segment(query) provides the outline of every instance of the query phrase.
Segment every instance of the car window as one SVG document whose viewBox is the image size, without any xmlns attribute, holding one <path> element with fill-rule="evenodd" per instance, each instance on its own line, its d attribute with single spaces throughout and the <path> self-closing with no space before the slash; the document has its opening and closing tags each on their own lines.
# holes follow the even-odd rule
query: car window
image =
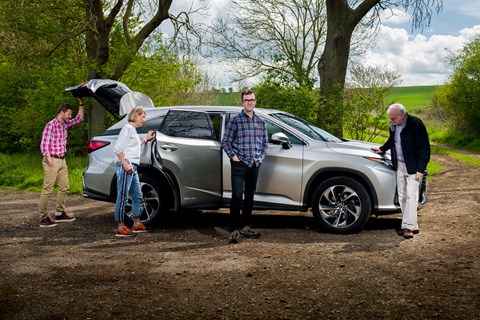
<svg viewBox="0 0 480 320">
<path fill-rule="evenodd" d="M 210 114 L 210 117 L 212 122 L 214 133 L 214 137 L 212 137 L 216 140 L 218 140 L 220 139 L 220 135 L 222 123 L 222 116 L 219 114 Z"/>
<path fill-rule="evenodd" d="M 163 121 L 159 130 L 162 133 L 174 137 L 176 137 L 206 139 L 216 139 L 216 136 L 213 127 L 212 121 L 209 115 L 203 112 L 194 112 L 182 110 L 170 110 L 165 117 L 164 121 Z"/>
<path fill-rule="evenodd" d="M 158 131 L 159 128 L 161 124 L 165 117 L 165 115 L 162 115 L 162 116 L 150 119 L 145 121 L 144 125 L 141 127 L 137 128 L 137 133 L 147 133 L 151 130 Z"/>
<path fill-rule="evenodd" d="M 290 114 L 280 113 L 276 113 L 272 114 L 269 114 L 273 117 L 279 120 L 301 132 L 311 138 L 317 140 L 329 142 L 335 142 L 339 143 L 343 141 L 335 136 L 302 119 L 297 117 Z"/>
<path fill-rule="evenodd" d="M 289 139 L 292 144 L 303 145 L 303 141 L 284 129 L 272 123 L 267 120 L 265 120 L 268 133 L 268 137 L 269 143 L 273 143 L 272 139 L 272 135 L 275 133 L 280 132 L 284 133 Z"/>
</svg>

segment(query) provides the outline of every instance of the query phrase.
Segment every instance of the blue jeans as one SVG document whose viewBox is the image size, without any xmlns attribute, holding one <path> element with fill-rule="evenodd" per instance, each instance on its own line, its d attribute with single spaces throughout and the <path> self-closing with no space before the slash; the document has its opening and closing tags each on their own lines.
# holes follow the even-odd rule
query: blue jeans
<svg viewBox="0 0 480 320">
<path fill-rule="evenodd" d="M 121 163 L 117 163 L 116 169 L 117 181 L 117 196 L 115 208 L 115 221 L 120 222 L 124 221 L 125 213 L 126 206 L 128 202 L 128 195 L 130 194 L 132 201 L 132 209 L 131 213 L 133 218 L 140 218 L 142 207 L 143 196 L 137 170 L 137 165 L 132 164 L 133 173 L 129 174 L 125 171 Z"/>
<path fill-rule="evenodd" d="M 254 197 L 260 166 L 256 167 L 254 163 L 252 167 L 248 167 L 244 162 L 235 162 L 231 160 L 231 173 L 232 193 L 232 197 L 230 209 L 231 221 L 231 226 L 232 230 L 240 229 L 241 227 L 252 224 L 252 210 L 254 201 Z M 240 216 L 240 209 L 242 202 L 242 195 L 243 197 L 243 202 L 242 213 Z"/>
</svg>

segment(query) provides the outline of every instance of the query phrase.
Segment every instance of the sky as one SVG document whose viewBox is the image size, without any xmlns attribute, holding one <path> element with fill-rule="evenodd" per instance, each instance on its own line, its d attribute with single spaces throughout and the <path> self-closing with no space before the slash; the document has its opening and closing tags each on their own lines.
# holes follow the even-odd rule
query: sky
<svg viewBox="0 0 480 320">
<path fill-rule="evenodd" d="M 422 30 L 413 30 L 410 18 L 407 14 L 400 12 L 393 17 L 384 16 L 375 46 L 369 49 L 359 61 L 364 65 L 377 67 L 396 72 L 401 75 L 400 86 L 436 85 L 445 83 L 448 79 L 451 69 L 447 63 L 447 57 L 453 52 L 460 50 L 468 40 L 473 40 L 476 34 L 480 36 L 480 0 L 443 0 L 443 9 L 440 14 L 433 14 L 430 25 Z M 218 86 L 227 87 L 231 86 L 228 79 L 228 75 L 222 67 L 217 65 L 213 66 L 206 64 L 205 68 L 214 82 L 218 81 Z M 228 7 L 229 0 L 207 0 L 209 4 L 209 19 L 213 20 L 217 16 L 225 12 Z M 184 8 L 186 1 L 174 1 L 171 9 L 173 13 Z"/>
<path fill-rule="evenodd" d="M 434 85 L 446 83 L 451 70 L 447 63 L 447 58 L 450 53 L 462 49 L 466 42 L 474 39 L 475 34 L 480 35 L 480 0 L 465 1 L 455 0 L 444 0 L 442 13 L 432 15 L 431 24 L 423 30 L 412 30 L 411 20 L 405 15 L 383 20 L 376 46 L 369 49 L 362 62 L 372 66 L 386 67 L 397 72 L 401 75 L 401 86 Z"/>
</svg>

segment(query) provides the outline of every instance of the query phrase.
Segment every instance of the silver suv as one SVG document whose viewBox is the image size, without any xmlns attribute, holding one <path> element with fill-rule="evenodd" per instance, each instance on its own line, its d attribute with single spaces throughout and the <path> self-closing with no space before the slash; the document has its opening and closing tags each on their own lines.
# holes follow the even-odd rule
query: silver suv
<svg viewBox="0 0 480 320">
<path fill-rule="evenodd" d="M 399 212 L 396 190 L 395 172 L 389 157 L 375 154 L 369 148 L 374 144 L 340 139 L 317 127 L 291 114 L 276 110 L 256 108 L 256 112 L 264 119 L 267 125 L 269 140 L 268 154 L 259 175 L 254 208 L 258 210 L 272 210 L 311 211 L 321 227 L 332 233 L 353 233 L 362 230 L 371 215 Z M 230 163 L 220 144 L 225 126 L 229 119 L 240 112 L 241 107 L 197 106 L 181 106 L 154 108 L 149 98 L 137 92 L 133 92 L 123 84 L 112 80 L 91 80 L 87 83 L 65 89 L 75 96 L 93 97 L 115 116 L 127 112 L 133 106 L 144 106 L 147 115 L 144 126 L 137 129 L 141 139 L 150 130 L 156 130 L 156 137 L 143 148 L 141 162 L 138 169 L 144 198 L 144 205 L 141 219 L 148 224 L 167 211 L 178 211 L 185 208 L 214 209 L 229 207 L 232 191 L 230 179 Z M 114 202 L 116 197 L 116 180 L 113 148 L 119 132 L 126 121 L 126 117 L 88 142 L 89 163 L 83 174 L 84 197 L 105 201 Z M 420 202 L 426 202 L 425 193 L 426 185 L 425 180 L 421 185 Z"/>
</svg>

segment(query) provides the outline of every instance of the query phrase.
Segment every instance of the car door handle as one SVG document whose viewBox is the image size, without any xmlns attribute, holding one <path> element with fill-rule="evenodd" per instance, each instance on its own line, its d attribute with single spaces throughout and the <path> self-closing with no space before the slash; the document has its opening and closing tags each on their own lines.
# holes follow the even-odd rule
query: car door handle
<svg viewBox="0 0 480 320">
<path fill-rule="evenodd" d="M 175 145 L 171 144 L 164 144 L 160 146 L 162 147 L 161 148 L 167 151 L 174 151 L 178 149 L 179 148 Z"/>
</svg>

